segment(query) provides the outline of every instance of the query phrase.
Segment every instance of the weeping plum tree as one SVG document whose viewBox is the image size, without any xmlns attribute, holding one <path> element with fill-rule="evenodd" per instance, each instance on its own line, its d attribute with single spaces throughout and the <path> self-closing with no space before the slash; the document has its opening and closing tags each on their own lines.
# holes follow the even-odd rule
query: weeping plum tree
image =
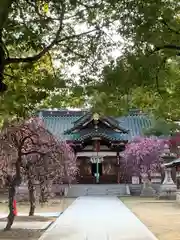
<svg viewBox="0 0 180 240">
<path fill-rule="evenodd" d="M 51 181 L 51 179 L 56 178 L 63 178 L 71 176 L 75 173 L 76 165 L 75 158 L 70 148 L 65 149 L 65 144 L 57 141 L 51 133 L 46 130 L 41 120 L 37 118 L 32 118 L 28 120 L 20 123 L 12 124 L 6 127 L 2 132 L 0 137 L 1 153 L 2 157 L 1 158 L 11 166 L 10 169 L 7 168 L 6 173 L 3 169 L 2 173 L 6 175 L 6 179 L 8 183 L 9 189 L 9 212 L 7 225 L 5 229 L 8 230 L 10 229 L 12 225 L 14 220 L 13 203 L 15 197 L 16 187 L 20 185 L 22 181 L 22 177 L 28 179 L 29 188 L 30 204 L 31 204 L 30 211 L 30 215 L 34 214 L 35 204 L 34 185 L 34 181 L 39 181 L 41 186 L 45 192 L 46 187 Z M 70 167 L 71 171 L 69 173 L 66 169 Z M 9 170 L 10 170 L 11 174 L 8 174 Z M 2 166 L 4 165 L 2 161 Z"/>
<path fill-rule="evenodd" d="M 47 145 L 48 150 L 46 154 L 41 155 L 41 154 L 30 155 L 26 158 L 24 166 L 25 171 L 26 171 L 25 175 L 28 181 L 29 194 L 30 206 L 30 210 L 29 215 L 34 216 L 36 195 L 35 182 L 38 182 L 40 187 L 40 202 L 47 202 L 49 194 L 51 194 L 51 188 L 53 182 L 57 181 L 61 184 L 66 183 L 70 183 L 74 180 L 77 171 L 76 166 L 76 157 L 73 150 L 67 143 L 61 142 L 56 139 L 51 135 Z"/>
<path fill-rule="evenodd" d="M 124 152 L 124 156 L 125 164 L 128 169 L 128 171 L 130 171 L 132 175 L 135 175 L 142 178 L 143 180 L 144 186 L 142 191 L 142 195 L 144 190 L 145 192 L 148 185 L 150 188 L 150 179 L 151 173 L 155 172 L 160 171 L 161 165 L 160 155 L 163 149 L 164 145 L 164 140 L 159 139 L 154 137 L 139 137 L 135 139 L 134 140 L 134 141 L 128 144 Z"/>
<path fill-rule="evenodd" d="M 29 195 L 30 207 L 29 216 L 33 216 L 35 211 L 36 195 L 36 186 L 39 185 L 40 187 L 40 197 L 39 202 L 43 203 L 48 201 L 48 197 L 52 194 L 51 188 L 54 181 L 58 181 L 60 184 L 67 183 L 71 183 L 74 179 L 76 175 L 76 158 L 74 153 L 72 149 L 66 144 L 57 140 L 50 134 L 50 137 L 46 146 L 48 149 L 46 154 L 37 154 L 29 155 L 24 159 L 22 164 L 24 171 L 25 180 L 29 181 L 28 182 Z"/>
</svg>

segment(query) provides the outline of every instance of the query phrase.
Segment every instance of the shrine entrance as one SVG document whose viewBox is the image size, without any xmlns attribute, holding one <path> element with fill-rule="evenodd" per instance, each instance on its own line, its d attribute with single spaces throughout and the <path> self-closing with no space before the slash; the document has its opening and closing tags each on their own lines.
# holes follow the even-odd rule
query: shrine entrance
<svg viewBox="0 0 180 240">
<path fill-rule="evenodd" d="M 97 174 L 99 177 L 99 179 L 102 175 L 102 163 L 92 163 L 91 166 L 91 172 L 92 176 L 96 178 L 96 183 L 98 183 L 98 181 Z"/>
<path fill-rule="evenodd" d="M 95 156 L 97 157 L 92 157 L 90 158 L 91 166 L 91 172 L 92 176 L 96 177 L 95 178 L 95 182 L 98 183 L 99 183 L 100 178 L 102 175 L 102 166 L 103 158 L 101 157 Z"/>
<path fill-rule="evenodd" d="M 91 157 L 79 157 L 77 160 L 77 165 L 79 169 L 77 177 L 77 182 L 80 184 L 114 184 L 118 182 L 117 179 L 118 175 L 117 172 L 116 161 L 116 157 L 111 156 L 113 157 L 102 156 L 104 157 L 98 156 L 93 156 Z"/>
</svg>

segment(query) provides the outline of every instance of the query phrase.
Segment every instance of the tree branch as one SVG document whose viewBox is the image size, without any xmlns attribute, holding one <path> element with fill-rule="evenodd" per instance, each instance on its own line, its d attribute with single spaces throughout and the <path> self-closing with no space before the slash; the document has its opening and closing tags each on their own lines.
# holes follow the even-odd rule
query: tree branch
<svg viewBox="0 0 180 240">
<path fill-rule="evenodd" d="M 180 51 L 180 46 L 172 44 L 166 44 L 168 45 L 157 46 L 155 47 L 154 52 L 159 51 L 165 49 L 177 50 Z"/>
<path fill-rule="evenodd" d="M 38 154 L 42 156 L 47 154 L 45 153 L 39 152 L 35 150 L 33 151 L 25 152 L 21 152 L 21 155 L 24 156 L 32 154 Z"/>
<path fill-rule="evenodd" d="M 5 61 L 5 65 L 8 65 L 12 63 L 23 63 L 34 62 L 38 60 L 48 52 L 54 45 L 62 42 L 65 41 L 75 38 L 82 37 L 80 36 L 86 35 L 93 32 L 97 31 L 97 29 L 95 29 L 78 34 L 70 35 L 72 36 L 67 36 L 58 40 L 59 33 L 62 31 L 59 29 L 56 34 L 56 36 L 54 40 L 52 41 L 50 45 L 46 47 L 38 54 L 34 56 L 25 58 L 7 58 Z"/>
<path fill-rule="evenodd" d="M 58 43 L 58 39 L 61 32 L 63 28 L 63 22 L 65 11 L 65 6 L 66 5 L 62 4 L 62 11 L 60 19 L 59 27 L 57 31 L 54 39 L 48 46 L 44 47 L 44 49 L 36 55 L 31 57 L 23 58 L 9 58 L 9 57 L 5 59 L 5 65 L 7 65 L 13 63 L 24 63 L 33 62 L 37 61 L 47 53 L 54 45 Z"/>
</svg>

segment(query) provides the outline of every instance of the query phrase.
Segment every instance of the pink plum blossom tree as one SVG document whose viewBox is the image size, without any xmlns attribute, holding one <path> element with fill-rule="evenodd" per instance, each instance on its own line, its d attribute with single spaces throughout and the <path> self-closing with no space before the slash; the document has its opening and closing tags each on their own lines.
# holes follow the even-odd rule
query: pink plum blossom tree
<svg viewBox="0 0 180 240">
<path fill-rule="evenodd" d="M 127 144 L 125 151 L 123 153 L 125 163 L 126 167 L 131 174 L 132 175 L 137 176 L 142 178 L 144 183 L 144 188 L 147 182 L 148 183 L 149 183 L 151 173 L 155 172 L 160 171 L 161 167 L 161 160 L 160 155 L 163 150 L 164 146 L 164 140 L 156 138 L 157 137 L 139 137 L 134 139 L 131 143 Z"/>
<path fill-rule="evenodd" d="M 27 179 L 28 181 L 29 192 L 31 208 L 30 209 L 30 215 L 33 215 L 35 207 L 34 183 L 39 181 L 42 196 L 48 188 L 48 186 L 52 184 L 53 180 L 59 178 L 62 183 L 65 178 L 70 182 L 71 182 L 76 173 L 76 159 L 73 150 L 65 143 L 57 140 L 51 133 L 47 131 L 41 119 L 37 118 L 33 118 L 19 123 L 15 123 L 5 127 L 0 134 L 0 147 L 1 151 L 0 156 L 0 172 L 2 176 L 2 185 L 7 183 L 9 191 L 9 212 L 7 225 L 5 229 L 10 230 L 14 220 L 13 202 L 15 198 L 16 187 L 20 185 L 23 179 Z"/>
</svg>

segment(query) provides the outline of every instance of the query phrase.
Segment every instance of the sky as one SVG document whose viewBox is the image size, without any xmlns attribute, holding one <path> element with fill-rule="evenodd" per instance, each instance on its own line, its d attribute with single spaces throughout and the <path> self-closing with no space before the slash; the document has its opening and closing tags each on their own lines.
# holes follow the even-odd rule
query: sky
<svg viewBox="0 0 180 240">
<path fill-rule="evenodd" d="M 109 58 L 113 60 L 117 59 L 122 53 L 122 48 L 124 46 L 124 42 L 122 37 L 116 32 L 118 22 L 112 26 L 112 30 L 110 32 L 108 29 L 104 28 L 103 30 L 106 34 L 107 39 L 108 39 L 113 43 L 116 45 L 116 44 L 120 44 L 122 47 L 113 47 L 111 51 L 108 55 L 109 56 L 103 56 L 103 61 L 105 66 L 108 63 L 109 59 Z M 79 75 L 81 71 L 78 63 L 75 63 L 74 66 L 69 66 L 65 64 L 65 68 L 64 73 L 69 77 L 73 74 L 77 75 L 77 79 L 78 77 L 78 73 Z M 82 24 L 75 27 L 77 34 L 91 30 L 92 29 L 87 28 L 86 24 Z M 61 64 L 61 60 L 55 60 L 54 63 L 55 67 L 60 68 L 62 63 Z"/>
</svg>

